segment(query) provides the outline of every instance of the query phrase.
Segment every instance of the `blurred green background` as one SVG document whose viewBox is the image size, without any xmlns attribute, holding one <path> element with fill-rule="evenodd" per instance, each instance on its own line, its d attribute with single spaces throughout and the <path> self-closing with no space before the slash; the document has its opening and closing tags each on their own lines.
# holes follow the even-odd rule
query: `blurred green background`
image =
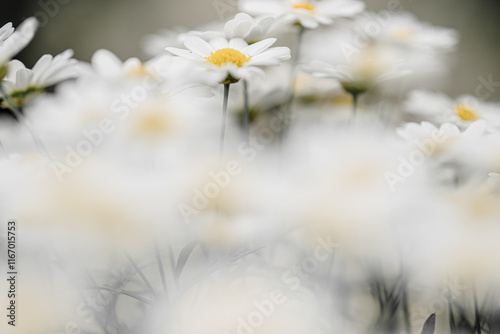
<svg viewBox="0 0 500 334">
<path fill-rule="evenodd" d="M 141 42 L 144 35 L 155 32 L 159 29 L 180 26 L 191 28 L 217 20 L 222 22 L 230 18 L 236 11 L 235 0 L 36 0 L 2 0 L 0 24 L 12 21 L 17 25 L 22 19 L 35 14 L 42 22 L 42 26 L 31 45 L 17 57 L 30 66 L 44 53 L 57 53 L 69 48 L 74 48 L 76 58 L 88 61 L 96 49 L 107 48 L 124 58 L 135 56 L 143 57 Z M 479 83 L 479 76 L 486 78 L 491 74 L 495 82 L 500 82 L 500 26 L 498 22 L 500 11 L 500 1 L 490 0 L 400 0 L 404 9 L 411 12 L 424 21 L 458 30 L 461 36 L 456 65 L 446 92 L 453 95 L 468 93 L 473 94 Z M 368 9 L 374 11 L 386 9 L 390 0 L 366 0 Z M 490 100 L 500 100 L 500 86 L 494 91 Z"/>
</svg>

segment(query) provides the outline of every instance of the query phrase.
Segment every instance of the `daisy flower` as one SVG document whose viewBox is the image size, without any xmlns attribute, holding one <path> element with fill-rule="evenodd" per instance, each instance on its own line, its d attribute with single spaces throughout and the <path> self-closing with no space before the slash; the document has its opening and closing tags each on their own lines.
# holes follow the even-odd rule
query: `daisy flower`
<svg viewBox="0 0 500 334">
<path fill-rule="evenodd" d="M 27 101 L 45 88 L 70 78 L 78 76 L 77 64 L 77 60 L 71 58 L 73 51 L 69 49 L 54 57 L 47 54 L 41 57 L 36 63 L 32 69 L 27 69 L 23 63 L 17 60 L 12 60 L 8 65 L 8 72 L 2 83 L 2 89 L 18 107 L 24 105 Z"/>
<path fill-rule="evenodd" d="M 455 100 L 443 93 L 425 90 L 413 90 L 410 94 L 404 105 L 405 111 L 409 113 L 419 115 L 441 124 L 447 122 L 452 123 L 462 128 L 466 128 L 472 123 L 481 119 L 485 120 L 490 131 L 497 132 L 500 130 L 500 105 L 481 101 L 472 96 L 465 95 L 460 97 Z"/>
<path fill-rule="evenodd" d="M 16 32 L 11 23 L 5 24 L 0 30 L 0 69 L 1 67 L 0 79 L 4 75 L 6 63 L 15 55 L 20 51 L 31 41 L 38 26 L 38 21 L 33 17 L 26 19 L 18 28 Z"/>
<path fill-rule="evenodd" d="M 224 27 L 224 34 L 227 39 L 240 38 L 251 44 L 260 41 L 277 33 L 281 20 L 268 16 L 258 18 L 254 18 L 245 13 L 238 13 L 235 18 L 227 22 Z"/>
<path fill-rule="evenodd" d="M 351 17 L 363 11 L 365 7 L 364 3 L 356 0 L 329 0 L 321 1 L 287 0 L 243 0 L 239 2 L 241 10 L 253 15 L 283 15 L 286 20 L 294 24 L 298 24 L 304 28 L 313 29 L 318 28 L 319 24 L 328 25 L 333 23 L 333 19 L 343 17 Z"/>
<path fill-rule="evenodd" d="M 257 66 L 266 66 L 277 65 L 291 58 L 290 49 L 286 47 L 277 47 L 269 48 L 276 42 L 275 38 L 266 39 L 254 44 L 250 45 L 241 38 L 224 39 L 226 38 L 217 38 L 207 42 L 198 37 L 188 37 L 184 43 L 188 50 L 173 48 L 165 48 L 171 53 L 197 63 L 201 66 L 202 69 L 215 75 L 217 82 L 228 83 L 234 83 L 242 79 L 246 79 L 256 75 L 263 76 L 264 72 Z"/>
</svg>

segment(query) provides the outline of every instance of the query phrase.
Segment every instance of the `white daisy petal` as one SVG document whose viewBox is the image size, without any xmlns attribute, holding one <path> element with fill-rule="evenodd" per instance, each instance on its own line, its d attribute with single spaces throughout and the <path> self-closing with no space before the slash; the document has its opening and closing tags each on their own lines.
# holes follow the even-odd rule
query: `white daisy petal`
<svg viewBox="0 0 500 334">
<path fill-rule="evenodd" d="M 231 70 L 231 75 L 240 79 L 250 79 L 254 77 L 265 77 L 265 73 L 262 69 L 255 67 L 241 67 L 243 68 L 238 68 L 232 71 Z"/>
<path fill-rule="evenodd" d="M 266 50 L 270 47 L 276 42 L 276 38 L 270 38 L 253 44 L 248 46 L 242 50 L 242 53 L 252 56 L 256 55 Z"/>
<path fill-rule="evenodd" d="M 172 47 L 167 47 L 166 50 L 171 53 L 177 56 L 179 56 L 186 59 L 195 60 L 199 60 L 204 58 L 199 56 L 195 54 L 191 51 L 186 50 Z"/>
<path fill-rule="evenodd" d="M 33 77 L 33 72 L 28 69 L 22 69 L 16 72 L 16 88 L 20 90 L 25 90 L 29 88 L 31 81 Z"/>
<path fill-rule="evenodd" d="M 1 27 L 0 30 L 0 42 L 2 42 L 6 39 L 11 36 L 14 31 L 13 24 L 10 22 Z"/>
<path fill-rule="evenodd" d="M 330 17 L 339 17 L 352 16 L 362 12 L 365 8 L 365 3 L 358 1 L 354 1 L 348 0 L 346 1 L 340 0 L 338 1 L 331 1 L 319 2 L 317 6 L 318 6 L 317 10 L 322 13 Z"/>
<path fill-rule="evenodd" d="M 302 26 L 309 29 L 316 29 L 319 25 L 319 23 L 313 18 L 299 18 L 299 21 Z"/>
<path fill-rule="evenodd" d="M 248 45 L 247 41 L 246 43 L 242 38 L 234 38 L 230 40 L 229 43 L 228 47 L 236 50 L 241 51 L 245 49 Z"/>
<path fill-rule="evenodd" d="M 119 75 L 121 66 L 121 60 L 114 54 L 108 50 L 100 49 L 95 52 L 91 59 L 91 63 L 93 68 L 95 69 L 97 73 L 106 77 L 117 76 Z"/>
<path fill-rule="evenodd" d="M 238 22 L 234 29 L 234 36 L 237 37 L 245 38 L 248 32 L 252 27 L 253 25 L 251 21 L 240 21 L 242 22 Z"/>
<path fill-rule="evenodd" d="M 248 32 L 246 35 L 245 39 L 246 41 L 250 41 L 252 42 L 258 40 L 258 37 L 262 35 L 264 31 L 262 27 L 260 26 L 253 26 Z"/>
<path fill-rule="evenodd" d="M 470 136 L 475 137 L 481 135 L 486 131 L 487 127 L 487 122 L 484 120 L 479 120 L 470 124 L 464 132 L 464 136 Z"/>
<path fill-rule="evenodd" d="M 250 14 L 257 15 L 262 15 L 269 14 L 273 15 L 282 13 L 282 5 L 279 3 L 266 0 L 265 1 L 261 0 L 245 0 L 240 2 L 240 6 L 241 10 Z"/>
<path fill-rule="evenodd" d="M 275 47 L 257 55 L 253 57 L 252 56 L 251 65 L 256 66 L 265 66 L 276 65 L 283 61 L 289 60 L 291 57 L 289 48 L 284 47 Z"/>
<path fill-rule="evenodd" d="M 211 53 L 215 52 L 211 45 L 202 39 L 198 37 L 189 37 L 185 39 L 184 44 L 187 48 L 196 54 L 197 54 L 203 57 L 208 57 Z"/>
<path fill-rule="evenodd" d="M 209 42 L 210 44 L 213 48 L 215 50 L 227 48 L 229 47 L 229 44 L 226 38 L 221 37 L 212 40 Z"/>
</svg>

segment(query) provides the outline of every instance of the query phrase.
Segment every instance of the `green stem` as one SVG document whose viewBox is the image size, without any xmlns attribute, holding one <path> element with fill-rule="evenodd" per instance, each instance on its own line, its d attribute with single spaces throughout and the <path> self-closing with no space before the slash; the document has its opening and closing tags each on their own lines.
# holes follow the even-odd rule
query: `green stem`
<svg viewBox="0 0 500 334">
<path fill-rule="evenodd" d="M 243 80 L 244 110 L 244 123 L 243 121 L 244 129 L 244 133 L 245 139 L 247 143 L 249 142 L 250 132 L 250 116 L 249 97 L 248 84 L 247 80 Z"/>
<path fill-rule="evenodd" d="M 225 82 L 224 87 L 223 109 L 222 111 L 221 130 L 220 138 L 219 155 L 219 159 L 221 160 L 223 159 L 224 151 L 225 131 L 226 125 L 227 111 L 229 95 L 229 92 L 230 84 Z"/>
<path fill-rule="evenodd" d="M 402 287 L 402 308 L 404 316 L 404 321 L 405 329 L 408 334 L 411 334 L 410 312 L 409 304 L 408 291 L 407 281 L 405 276 L 403 276 Z"/>
<path fill-rule="evenodd" d="M 453 311 L 452 303 L 452 299 L 448 299 L 448 306 L 449 320 L 449 324 L 451 333 L 454 333 L 456 329 L 455 319 Z"/>
<path fill-rule="evenodd" d="M 168 301 L 169 297 L 167 286 L 165 273 L 161 258 L 160 251 L 158 245 L 158 244 L 155 240 L 154 246 L 156 259 L 160 276 L 164 295 L 165 301 L 165 302 Z"/>
<path fill-rule="evenodd" d="M 7 94 L 0 87 L 0 95 L 3 100 L 7 103 L 9 109 L 13 114 L 19 123 L 23 125 L 27 130 L 30 134 L 33 140 L 42 154 L 47 157 L 51 158 L 47 150 L 38 136 L 32 129 L 29 123 L 24 115 L 20 110 L 11 100 Z"/>
<path fill-rule="evenodd" d="M 478 303 L 477 290 L 475 286 L 476 285 L 473 285 L 472 290 L 474 307 L 475 317 L 475 332 L 478 332 L 476 333 L 481 334 L 481 327 L 480 320 L 481 322 L 480 316 L 480 312 Z"/>
<path fill-rule="evenodd" d="M 359 97 L 359 93 L 355 92 L 351 93 L 353 100 L 353 107 L 350 121 L 351 127 L 354 125 L 356 118 L 358 106 Z"/>
<path fill-rule="evenodd" d="M 291 67 L 289 79 L 288 95 L 284 103 L 283 108 L 283 122 L 281 134 L 281 141 L 285 136 L 288 130 L 291 116 L 292 108 L 295 98 L 295 84 L 302 46 L 303 36 L 307 28 L 300 26 L 297 36 L 296 48 L 295 53 L 295 57 L 293 57 Z"/>
</svg>

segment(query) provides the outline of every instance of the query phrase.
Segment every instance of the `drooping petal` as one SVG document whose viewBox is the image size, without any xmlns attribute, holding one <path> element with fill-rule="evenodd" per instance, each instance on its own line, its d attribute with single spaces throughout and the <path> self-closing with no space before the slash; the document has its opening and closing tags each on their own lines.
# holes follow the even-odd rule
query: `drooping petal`
<svg viewBox="0 0 500 334">
<path fill-rule="evenodd" d="M 276 38 L 269 38 L 253 44 L 248 46 L 242 50 L 242 53 L 252 56 L 252 57 L 257 55 L 268 49 L 270 47 L 276 42 Z"/>
<path fill-rule="evenodd" d="M 204 58 L 190 51 L 182 49 L 172 47 L 168 47 L 164 49 L 177 56 L 187 59 L 197 61 L 202 61 L 203 59 Z"/>
<path fill-rule="evenodd" d="M 185 39 L 184 44 L 186 47 L 194 53 L 197 54 L 202 57 L 206 57 L 210 56 L 211 53 L 215 52 L 215 51 L 211 45 L 202 39 L 198 37 L 192 36 L 194 37 L 189 37 Z"/>
<path fill-rule="evenodd" d="M 286 47 L 275 47 L 257 55 L 253 57 L 248 64 L 252 66 L 265 66 L 278 65 L 280 62 L 288 60 L 291 58 L 290 50 Z"/>
</svg>

